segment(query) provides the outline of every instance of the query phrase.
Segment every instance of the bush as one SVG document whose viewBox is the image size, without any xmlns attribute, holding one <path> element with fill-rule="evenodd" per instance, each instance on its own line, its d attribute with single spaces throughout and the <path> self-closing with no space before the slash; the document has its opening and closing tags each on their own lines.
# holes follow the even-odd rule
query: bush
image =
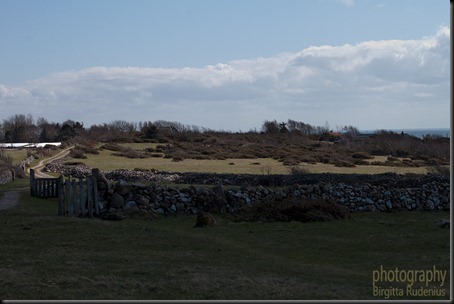
<svg viewBox="0 0 454 304">
<path fill-rule="evenodd" d="M 162 158 L 163 156 L 163 154 L 161 153 L 152 153 L 148 154 L 149 157 L 158 158 Z"/>
<path fill-rule="evenodd" d="M 15 176 L 18 178 L 25 178 L 26 176 L 24 169 L 23 171 L 19 166 L 15 166 L 17 167 L 14 167 Z"/>
<path fill-rule="evenodd" d="M 363 152 L 356 152 L 352 154 L 351 157 L 355 159 L 369 159 L 373 158 L 369 153 Z"/>
<path fill-rule="evenodd" d="M 300 198 L 296 198 L 292 200 L 278 199 L 275 198 L 270 200 L 243 208 L 242 219 L 248 221 L 255 221 L 259 220 L 264 221 L 289 221 L 312 222 L 316 222 L 350 218 L 350 212 L 348 208 L 340 205 L 331 200 L 322 199 L 310 200 Z"/>
<path fill-rule="evenodd" d="M 99 154 L 99 151 L 97 149 L 84 145 L 76 145 L 76 147 L 74 148 L 81 150 L 85 153 L 97 155 Z"/>
<path fill-rule="evenodd" d="M 355 165 L 370 165 L 370 162 L 362 159 L 356 159 L 354 162 Z"/>
<path fill-rule="evenodd" d="M 334 163 L 336 167 L 356 167 L 356 165 L 350 162 L 343 160 L 336 160 L 338 161 L 334 161 L 336 162 Z"/>
<path fill-rule="evenodd" d="M 307 169 L 300 166 L 292 166 L 289 168 L 290 174 L 295 175 L 303 174 L 307 174 L 310 172 Z"/>
<path fill-rule="evenodd" d="M 82 159 L 86 159 L 87 157 L 86 155 L 85 157 L 84 151 L 79 149 L 74 148 L 72 149 L 71 150 L 69 156 L 73 158 Z"/>
<path fill-rule="evenodd" d="M 105 144 L 100 147 L 101 149 L 105 149 L 107 150 L 119 152 L 119 151 L 123 151 L 125 149 L 121 146 L 116 144 Z"/>
<path fill-rule="evenodd" d="M 430 170 L 431 173 L 434 174 L 440 175 L 445 177 L 450 178 L 450 167 L 448 166 L 436 165 L 431 167 Z"/>
<path fill-rule="evenodd" d="M 124 148 L 121 152 L 111 154 L 115 156 L 120 156 L 130 158 L 146 158 L 150 157 L 146 154 L 138 152 L 134 150 L 130 147 L 126 147 L 128 148 Z"/>
</svg>

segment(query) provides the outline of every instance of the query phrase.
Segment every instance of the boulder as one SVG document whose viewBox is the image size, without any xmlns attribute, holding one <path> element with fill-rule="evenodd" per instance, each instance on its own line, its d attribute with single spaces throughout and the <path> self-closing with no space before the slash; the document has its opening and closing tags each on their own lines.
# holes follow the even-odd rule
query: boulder
<svg viewBox="0 0 454 304">
<path fill-rule="evenodd" d="M 450 221 L 445 219 L 440 219 L 438 223 L 438 226 L 442 228 L 448 228 L 449 230 L 450 226 Z"/>
<path fill-rule="evenodd" d="M 197 221 L 194 227 L 199 227 L 212 226 L 216 224 L 216 220 L 215 220 L 214 216 L 207 212 L 203 212 L 197 216 Z"/>
<path fill-rule="evenodd" d="M 118 221 L 126 218 L 124 217 L 126 216 L 116 213 L 106 213 L 101 216 L 101 219 L 106 220 L 114 221 Z"/>
<path fill-rule="evenodd" d="M 119 208 L 123 207 L 124 203 L 124 199 L 119 193 L 115 192 L 112 196 L 110 200 L 110 206 L 114 208 Z"/>
</svg>

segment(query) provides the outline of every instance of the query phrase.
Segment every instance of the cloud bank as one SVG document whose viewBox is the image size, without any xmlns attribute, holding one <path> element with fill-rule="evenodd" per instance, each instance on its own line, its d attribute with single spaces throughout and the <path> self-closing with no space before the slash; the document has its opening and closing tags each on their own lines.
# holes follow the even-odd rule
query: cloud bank
<svg viewBox="0 0 454 304">
<path fill-rule="evenodd" d="M 450 121 L 450 27 L 442 27 L 432 36 L 414 40 L 367 41 L 353 45 L 331 46 L 311 46 L 297 53 L 283 53 L 274 57 L 237 60 L 203 67 L 168 68 L 136 67 L 96 67 L 75 71 L 65 71 L 23 83 L 19 86 L 8 86 L 0 84 L 0 111 L 2 119 L 15 114 L 32 114 L 35 118 L 44 117 L 51 121 L 60 122 L 69 119 L 83 122 L 86 126 L 108 122 L 119 119 L 128 121 L 167 120 L 217 129 L 246 131 L 255 127 L 259 128 L 265 119 L 287 120 L 292 119 L 322 126 L 327 121 L 333 129 L 337 125 L 353 125 L 363 129 L 447 127 Z"/>
</svg>

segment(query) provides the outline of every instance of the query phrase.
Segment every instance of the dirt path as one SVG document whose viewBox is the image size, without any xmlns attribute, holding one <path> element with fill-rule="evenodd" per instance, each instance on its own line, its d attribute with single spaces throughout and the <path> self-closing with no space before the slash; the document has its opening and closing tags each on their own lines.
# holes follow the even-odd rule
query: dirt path
<svg viewBox="0 0 454 304">
<path fill-rule="evenodd" d="M 42 178 L 51 178 L 54 177 L 45 173 L 41 172 L 41 170 L 46 164 L 50 162 L 64 157 L 69 154 L 71 147 L 65 149 L 59 153 L 51 157 L 41 160 L 40 160 L 38 164 L 31 168 L 35 170 L 35 177 Z"/>
<path fill-rule="evenodd" d="M 14 207 L 18 203 L 20 195 L 18 190 L 24 190 L 29 188 L 22 188 L 20 189 L 15 189 L 7 191 L 1 197 L 0 193 L 0 211 L 8 209 Z M 47 163 L 64 157 L 69 154 L 71 147 L 65 149 L 59 153 L 51 157 L 41 160 L 38 164 L 31 168 L 35 170 L 35 176 L 42 178 L 51 178 L 53 177 L 40 171 Z"/>
</svg>

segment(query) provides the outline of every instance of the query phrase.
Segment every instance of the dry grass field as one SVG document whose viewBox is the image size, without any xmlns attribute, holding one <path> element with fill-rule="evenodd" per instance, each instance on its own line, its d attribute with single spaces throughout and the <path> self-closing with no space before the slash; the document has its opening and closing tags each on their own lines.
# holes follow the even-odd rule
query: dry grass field
<svg viewBox="0 0 454 304">
<path fill-rule="evenodd" d="M 100 170 L 131 169 L 139 168 L 144 169 L 154 169 L 159 171 L 180 172 L 196 172 L 219 173 L 248 174 L 289 174 L 294 166 L 285 165 L 281 162 L 272 158 L 229 158 L 220 160 L 218 159 L 184 159 L 180 161 L 175 161 L 171 158 L 158 157 L 136 158 L 130 158 L 113 155 L 113 151 L 101 149 L 97 155 L 86 153 L 86 159 L 69 158 L 65 161 L 72 162 L 82 162 L 92 168 L 99 168 Z M 421 174 L 426 174 L 430 170 L 429 166 L 414 167 L 378 165 L 357 165 L 354 167 L 338 167 L 333 164 L 300 162 L 297 167 L 309 173 L 326 173 L 377 174 L 390 172 L 400 174 L 412 173 Z M 146 149 L 151 148 L 156 148 L 157 144 L 147 143 L 129 143 L 120 145 L 131 149 L 137 152 L 142 152 Z M 369 162 L 379 161 L 383 163 L 387 160 L 387 156 L 374 156 Z M 401 161 L 404 158 L 397 158 Z"/>
</svg>

